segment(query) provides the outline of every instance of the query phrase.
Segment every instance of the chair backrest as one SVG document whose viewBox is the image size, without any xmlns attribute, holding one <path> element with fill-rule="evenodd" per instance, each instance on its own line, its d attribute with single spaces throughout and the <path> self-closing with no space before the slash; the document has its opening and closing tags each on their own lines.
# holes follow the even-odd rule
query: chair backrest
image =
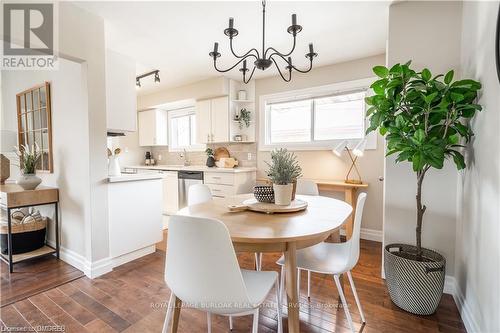
<svg viewBox="0 0 500 333">
<path fill-rule="evenodd" d="M 188 198 L 187 202 L 188 206 L 189 206 L 206 202 L 211 200 L 212 198 L 212 194 L 209 187 L 207 185 L 201 184 L 194 184 L 189 187 L 188 192 Z"/>
<path fill-rule="evenodd" d="M 354 222 L 353 228 L 353 232 L 351 238 L 345 243 L 349 248 L 349 264 L 348 264 L 351 268 L 355 266 L 359 258 L 360 246 L 360 232 L 364 206 L 366 200 L 367 194 L 363 192 L 358 195 L 356 206 Z"/>
<path fill-rule="evenodd" d="M 318 187 L 316 183 L 310 180 L 303 179 L 299 179 L 298 178 L 297 183 L 296 193 L 300 195 L 311 195 L 318 196 L 319 192 Z"/>
<path fill-rule="evenodd" d="M 166 282 L 174 294 L 190 307 L 203 308 L 207 311 L 215 313 L 226 313 L 235 307 L 239 307 L 238 311 L 241 312 L 248 308 L 249 300 L 245 285 L 229 233 L 225 225 L 217 220 L 176 215 L 171 217 L 169 221 L 165 275 Z"/>
</svg>

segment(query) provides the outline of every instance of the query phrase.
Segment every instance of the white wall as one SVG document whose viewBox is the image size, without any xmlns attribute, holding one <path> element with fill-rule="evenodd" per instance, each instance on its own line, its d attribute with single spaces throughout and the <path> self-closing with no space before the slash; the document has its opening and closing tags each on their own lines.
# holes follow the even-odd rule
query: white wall
<svg viewBox="0 0 500 333">
<path fill-rule="evenodd" d="M 56 137 L 53 144 L 55 171 L 53 175 L 43 175 L 44 182 L 58 186 L 61 192 L 61 221 L 63 242 L 62 257 L 91 276 L 110 270 L 107 195 L 106 112 L 104 25 L 102 19 L 68 2 L 59 2 L 59 58 L 73 61 L 73 63 L 62 60 L 59 71 L 8 72 L 2 73 L 2 127 L 12 128 L 15 117 L 15 103 L 15 93 L 19 92 L 18 87 L 28 88 L 34 84 L 48 80 L 52 81 L 52 91 L 54 98 L 53 111 L 53 133 Z"/>
<path fill-rule="evenodd" d="M 291 82 L 287 83 L 277 76 L 256 80 L 255 104 L 257 108 L 256 114 L 259 114 L 259 96 L 314 87 L 336 83 L 368 78 L 373 77 L 372 67 L 385 64 L 385 55 L 378 55 L 372 57 L 315 68 L 309 73 L 304 75 L 295 73 Z M 379 181 L 379 177 L 383 176 L 384 147 L 383 138 L 377 135 L 377 150 L 365 150 L 365 155 L 357 161 L 363 180 L 369 184 L 367 191 L 368 197 L 363 216 L 362 227 L 381 232 L 382 228 L 382 199 L 383 183 Z M 321 151 L 294 151 L 303 170 L 304 178 L 319 179 L 344 179 L 350 164 L 347 156 L 339 158 L 333 154 L 331 150 Z M 270 152 L 258 151 L 257 156 L 258 177 L 264 177 L 267 169 L 266 161 L 270 160 Z M 339 198 L 343 198 L 343 194 L 339 193 Z M 257 124 L 257 134 L 259 129 Z"/>
<path fill-rule="evenodd" d="M 465 2 L 463 14 L 462 51 L 462 76 L 479 80 L 483 87 L 479 102 L 483 107 L 483 111 L 476 116 L 471 125 L 475 135 L 471 144 L 467 147 L 466 154 L 467 167 L 461 174 L 459 179 L 458 202 L 459 215 L 456 232 L 455 273 L 458 289 L 458 304 L 469 332 L 500 332 L 500 198 L 500 137 L 497 132 L 500 127 L 500 83 L 496 74 L 494 54 L 494 41 L 497 13 L 498 15 L 499 2 Z"/>
<path fill-rule="evenodd" d="M 4 97 L 2 105 L 2 120 L 1 129 L 17 132 L 16 99 L 16 94 L 48 80 L 51 84 L 53 151 L 54 173 L 39 173 L 44 185 L 60 187 L 60 208 L 61 246 L 83 256 L 85 252 L 85 240 L 82 236 L 85 231 L 85 226 L 90 220 L 89 202 L 90 198 L 89 173 L 89 164 L 84 162 L 89 160 L 88 139 L 88 117 L 86 108 L 84 79 L 81 64 L 61 59 L 58 71 L 5 71 L 2 76 L 2 93 Z M 15 180 L 19 174 L 19 166 L 11 164 L 11 180 Z M 9 154 L 9 158 L 14 156 L 14 154 Z M 10 163 L 18 163 L 17 160 Z"/>
<path fill-rule="evenodd" d="M 428 67 L 434 74 L 445 73 L 451 69 L 460 70 L 460 39 L 462 6 L 461 2 L 455 1 L 446 2 L 412 1 L 394 3 L 390 6 L 387 57 L 388 66 L 412 60 L 412 67 L 418 70 Z M 424 247 L 434 249 L 444 255 L 447 261 L 447 275 L 453 275 L 454 269 L 456 202 L 458 173 L 453 162 L 446 162 L 442 170 L 429 170 L 423 183 L 423 201 L 427 207 L 423 222 L 422 243 Z M 385 160 L 384 237 L 384 244 L 399 242 L 415 244 L 416 212 L 415 196 L 416 192 L 416 176 L 409 163 L 395 164 L 393 156 Z"/>
</svg>

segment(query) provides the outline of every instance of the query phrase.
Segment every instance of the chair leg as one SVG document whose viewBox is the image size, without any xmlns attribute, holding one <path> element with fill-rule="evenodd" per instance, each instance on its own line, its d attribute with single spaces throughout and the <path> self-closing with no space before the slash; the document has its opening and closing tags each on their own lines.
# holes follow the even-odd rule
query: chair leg
<svg viewBox="0 0 500 333">
<path fill-rule="evenodd" d="M 174 295 L 172 291 L 171 293 L 168 305 L 164 323 L 162 331 L 162 333 L 167 333 L 170 319 L 172 312 L 172 307 L 174 300 Z"/>
<path fill-rule="evenodd" d="M 281 302 L 284 302 L 283 298 L 284 294 L 285 286 L 285 266 L 283 265 L 281 266 L 280 281 L 280 286 L 279 290 L 280 294 L 280 298 Z"/>
<path fill-rule="evenodd" d="M 310 300 L 310 296 L 311 282 L 311 272 L 310 270 L 306 271 L 308 272 L 307 289 L 307 294 L 308 300 Z"/>
<path fill-rule="evenodd" d="M 211 313 L 209 312 L 207 312 L 207 332 L 210 333 L 211 333 Z"/>
<path fill-rule="evenodd" d="M 358 309 L 360 313 L 361 318 L 363 323 L 367 323 L 366 322 L 364 315 L 359 298 L 353 281 L 352 276 L 350 271 L 347 271 L 348 278 L 353 292 Z"/>
<path fill-rule="evenodd" d="M 255 263 L 256 271 L 260 271 L 262 266 L 262 253 L 255 252 Z"/>
<path fill-rule="evenodd" d="M 348 319 L 349 326 L 352 332 L 355 332 L 351 316 L 349 311 L 347 302 L 340 282 L 339 277 L 338 275 L 334 275 L 334 280 L 338 290 L 344 309 L 345 314 L 347 319 Z"/>
<path fill-rule="evenodd" d="M 259 313 L 259 308 L 257 308 L 254 313 L 253 318 L 253 320 L 252 333 L 258 333 L 258 329 Z"/>
<path fill-rule="evenodd" d="M 234 330 L 233 329 L 233 323 L 232 316 L 229 316 L 229 321 L 230 331 Z"/>
<path fill-rule="evenodd" d="M 283 287 L 283 285 L 278 283 L 278 281 L 276 281 L 277 293 L 276 292 L 277 306 L 277 313 L 278 329 L 278 333 L 282 333 L 282 316 L 281 291 L 280 291 Z"/>
<path fill-rule="evenodd" d="M 300 301 L 300 286 L 301 270 L 299 269 L 297 269 L 297 292 L 298 298 Z"/>
</svg>

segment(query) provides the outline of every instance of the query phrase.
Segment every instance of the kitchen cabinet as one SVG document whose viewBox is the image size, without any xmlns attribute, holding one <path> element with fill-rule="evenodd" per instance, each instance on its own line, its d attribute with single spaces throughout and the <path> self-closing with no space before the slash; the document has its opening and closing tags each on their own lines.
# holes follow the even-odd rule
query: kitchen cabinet
<svg viewBox="0 0 500 333">
<path fill-rule="evenodd" d="M 163 215 L 175 215 L 179 208 L 178 195 L 178 171 L 160 171 L 163 176 Z"/>
<path fill-rule="evenodd" d="M 138 112 L 139 132 L 139 146 L 168 146 L 168 124 L 167 111 L 159 109 L 152 109 Z"/>
<path fill-rule="evenodd" d="M 134 60 L 123 55 L 107 49 L 105 54 L 106 100 L 106 118 L 108 131 L 119 132 L 133 132 L 137 130 L 137 94 L 135 85 L 136 65 Z"/>
<path fill-rule="evenodd" d="M 213 172 L 204 172 L 204 182 L 210 189 L 213 196 L 223 198 L 227 196 L 252 192 L 256 181 L 256 171 L 236 173 L 224 173 L 215 171 Z"/>
<path fill-rule="evenodd" d="M 197 136 L 199 143 L 229 142 L 229 100 L 227 96 L 199 101 L 196 103 L 196 126 Z"/>
</svg>

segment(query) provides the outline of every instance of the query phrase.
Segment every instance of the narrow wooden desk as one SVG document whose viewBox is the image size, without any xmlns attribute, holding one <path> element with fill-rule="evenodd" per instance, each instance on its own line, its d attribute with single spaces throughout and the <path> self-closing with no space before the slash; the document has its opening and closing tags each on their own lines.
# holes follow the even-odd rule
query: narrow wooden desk
<svg viewBox="0 0 500 333">
<path fill-rule="evenodd" d="M 356 184 L 346 183 L 345 181 L 333 180 L 313 180 L 318 186 L 318 188 L 321 194 L 332 192 L 344 192 L 344 201 L 351 205 L 353 209 L 351 214 L 347 219 L 344 225 L 346 230 L 346 239 L 349 239 L 352 235 L 354 219 L 356 207 L 357 191 L 359 189 L 368 188 L 368 183 Z"/>
<path fill-rule="evenodd" d="M 8 264 L 10 272 L 12 273 L 14 264 L 26 260 L 47 255 L 54 254 L 59 258 L 59 237 L 58 214 L 59 193 L 57 188 L 43 186 L 39 186 L 34 190 L 24 190 L 19 185 L 13 184 L 4 184 L 0 186 L 0 209 L 5 209 L 7 212 L 8 235 L 7 233 L 8 253 L 5 255 L 0 253 L 0 259 Z M 12 255 L 12 232 L 11 211 L 12 209 L 44 205 L 53 204 L 55 208 L 55 227 L 56 247 L 54 248 L 46 244 L 44 247 L 30 252 Z"/>
<path fill-rule="evenodd" d="M 357 191 L 359 189 L 365 188 L 369 187 L 367 183 L 357 184 L 347 183 L 342 180 L 328 180 L 308 179 L 315 182 L 318 186 L 321 195 L 330 192 L 340 192 L 344 193 L 344 201 L 353 207 L 352 213 L 347 219 L 344 225 L 346 230 L 346 239 L 350 238 L 352 234 L 355 212 L 356 207 Z M 270 180 L 266 178 L 261 178 L 257 179 L 257 183 L 262 183 L 271 184 Z M 332 240 L 336 242 L 340 242 L 340 233 L 336 231 Z"/>
</svg>

